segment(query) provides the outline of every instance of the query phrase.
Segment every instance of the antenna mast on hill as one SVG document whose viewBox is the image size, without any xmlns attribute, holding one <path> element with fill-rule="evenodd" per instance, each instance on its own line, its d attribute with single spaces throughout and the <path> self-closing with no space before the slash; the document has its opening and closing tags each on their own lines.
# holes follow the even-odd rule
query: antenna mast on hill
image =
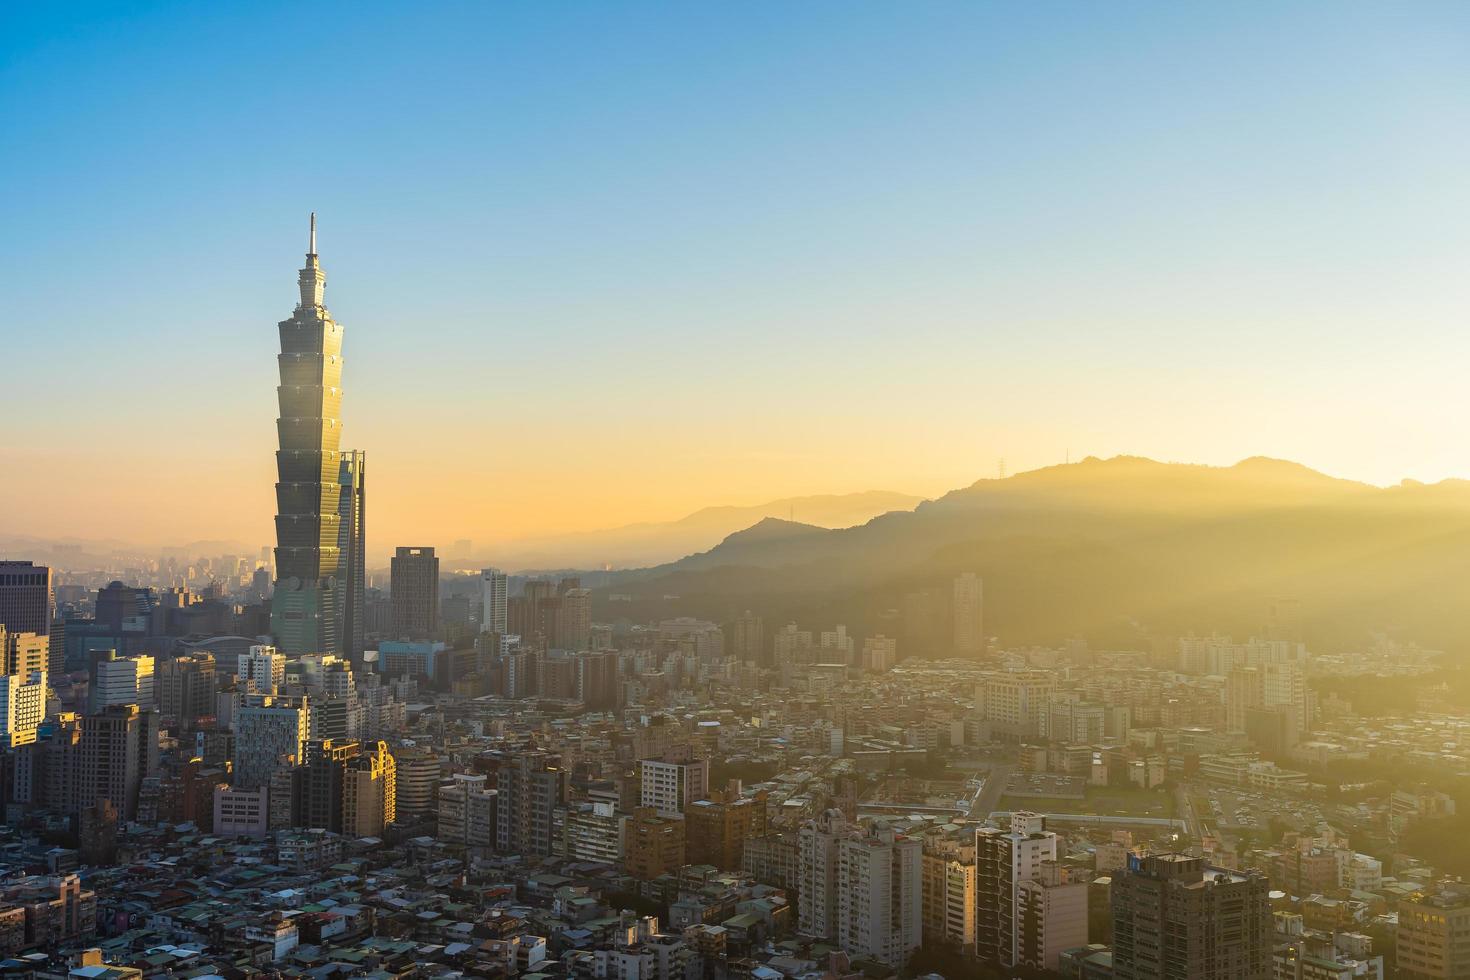
<svg viewBox="0 0 1470 980">
<path fill-rule="evenodd" d="M 998 460 L 998 479 L 1002 480 L 1006 479 L 1007 474 L 1006 469 L 1006 462 L 1003 457 Z"/>
</svg>

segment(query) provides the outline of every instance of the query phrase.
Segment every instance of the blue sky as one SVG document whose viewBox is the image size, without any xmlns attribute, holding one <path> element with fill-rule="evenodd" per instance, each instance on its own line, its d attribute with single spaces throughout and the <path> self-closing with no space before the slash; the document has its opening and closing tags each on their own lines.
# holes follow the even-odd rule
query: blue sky
<svg viewBox="0 0 1470 980">
<path fill-rule="evenodd" d="M 319 212 L 328 304 L 347 329 L 346 439 L 375 457 L 383 534 L 427 543 L 671 517 L 704 505 L 880 487 L 932 494 L 991 473 L 1002 455 L 1014 470 L 1092 452 L 1224 463 L 1259 452 L 1376 482 L 1470 474 L 1463 367 L 1470 282 L 1470 8 L 1462 4 L 803 3 L 799 4 L 103 4 L 7 5 L 0 18 L 0 273 L 12 414 L 0 438 L 6 457 L 55 474 L 55 492 L 0 487 L 0 510 L 42 533 L 270 537 L 275 321 L 289 314 L 310 209 Z"/>
</svg>

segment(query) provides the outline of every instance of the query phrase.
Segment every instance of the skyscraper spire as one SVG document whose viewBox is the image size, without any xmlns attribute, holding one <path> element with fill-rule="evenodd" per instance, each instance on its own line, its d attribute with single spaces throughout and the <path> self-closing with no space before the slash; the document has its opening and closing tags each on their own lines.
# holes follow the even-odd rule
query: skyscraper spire
<svg viewBox="0 0 1470 980">
<path fill-rule="evenodd" d="M 298 279 L 301 299 L 299 309 L 310 309 L 322 307 L 325 276 L 319 262 L 316 247 L 316 216 L 314 210 L 310 215 L 310 226 L 309 249 L 304 267 L 300 270 Z"/>
<path fill-rule="evenodd" d="M 314 256 L 317 254 L 316 243 L 316 215 L 314 211 L 310 213 L 310 235 L 308 256 Z"/>
</svg>

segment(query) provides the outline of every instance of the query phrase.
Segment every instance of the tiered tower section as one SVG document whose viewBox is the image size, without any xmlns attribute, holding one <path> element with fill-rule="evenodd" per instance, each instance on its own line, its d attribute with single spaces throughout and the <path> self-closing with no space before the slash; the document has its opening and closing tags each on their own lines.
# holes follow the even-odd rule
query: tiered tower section
<svg viewBox="0 0 1470 980">
<path fill-rule="evenodd" d="M 342 575 L 340 409 L 341 404 L 342 330 L 322 304 L 325 278 L 316 253 L 315 216 L 313 212 L 306 264 L 299 272 L 300 301 L 291 318 L 280 322 L 277 512 L 276 582 L 272 603 L 272 629 L 279 649 L 288 654 L 340 652 L 343 648 L 342 624 L 345 607 L 345 584 Z"/>
</svg>

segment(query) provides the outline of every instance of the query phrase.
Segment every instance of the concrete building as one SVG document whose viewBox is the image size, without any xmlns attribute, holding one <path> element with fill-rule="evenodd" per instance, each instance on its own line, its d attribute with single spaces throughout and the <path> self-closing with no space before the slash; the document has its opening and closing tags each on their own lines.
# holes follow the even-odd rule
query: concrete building
<svg viewBox="0 0 1470 980">
<path fill-rule="evenodd" d="M 925 842 L 922 854 L 922 876 L 921 891 L 924 940 L 950 943 L 965 950 L 972 949 L 976 940 L 977 877 L 974 845 L 950 839 L 938 839 Z"/>
<path fill-rule="evenodd" d="M 118 657 L 115 651 L 107 651 L 104 657 L 93 662 L 89 697 L 92 710 L 96 711 L 110 706 L 133 704 L 145 709 L 155 707 L 154 657 L 146 655 Z"/>
<path fill-rule="evenodd" d="M 766 793 L 762 792 L 748 798 L 741 795 L 737 784 L 722 791 L 711 791 L 707 798 L 691 802 L 685 811 L 686 831 L 686 860 L 691 864 L 707 864 L 726 871 L 739 870 L 743 865 L 743 853 L 746 840 L 766 834 L 768 825 Z"/>
<path fill-rule="evenodd" d="M 198 653 L 178 657 L 157 664 L 155 682 L 161 722 L 172 731 L 189 730 L 195 727 L 201 719 L 215 716 L 217 681 L 215 659 L 210 653 Z"/>
<path fill-rule="evenodd" d="M 685 827 L 683 818 L 663 816 L 652 807 L 637 807 L 624 826 L 624 866 L 627 873 L 641 880 L 649 881 L 666 874 L 675 872 L 685 864 Z"/>
<path fill-rule="evenodd" d="M 1127 869 L 1112 876 L 1111 895 L 1115 976 L 1121 980 L 1170 980 L 1209 976 L 1264 980 L 1271 976 L 1273 929 L 1266 877 L 1207 866 L 1204 859 L 1178 854 L 1159 854 L 1147 856 L 1130 856 Z"/>
<path fill-rule="evenodd" d="M 0 747 L 11 747 L 33 744 L 36 740 L 36 732 L 46 715 L 47 675 L 45 669 L 33 669 L 24 674 L 11 673 L 0 676 Z"/>
<path fill-rule="evenodd" d="M 1022 881 L 1017 886 L 1016 899 L 1017 965 L 1052 972 L 1058 971 L 1060 954 L 1064 951 L 1086 945 L 1088 938 L 1088 880 L 1071 878 L 1068 871 L 1056 863 L 1045 862 L 1033 877 Z"/>
<path fill-rule="evenodd" d="M 396 763 L 385 742 L 378 741 L 347 761 L 343 774 L 342 833 L 352 837 L 381 837 L 385 829 L 396 820 Z"/>
<path fill-rule="evenodd" d="M 976 874 L 976 953 L 980 958 L 1009 967 L 1019 965 L 1021 956 L 1019 922 L 1017 903 L 1021 883 L 1038 879 L 1045 864 L 1057 862 L 1058 844 L 1056 835 L 1046 829 L 1044 816 L 1019 810 L 1011 814 L 1008 829 L 982 828 L 976 832 L 975 852 Z"/>
<path fill-rule="evenodd" d="M 213 804 L 213 833 L 225 837 L 243 836 L 262 839 L 267 836 L 269 828 L 268 790 L 263 788 L 246 790 L 221 784 L 214 787 Z"/>
<path fill-rule="evenodd" d="M 505 572 L 496 568 L 485 568 L 481 574 L 481 609 L 480 632 L 492 632 L 504 635 L 507 631 L 508 578 Z"/>
<path fill-rule="evenodd" d="M 839 910 L 838 880 L 839 842 L 849 831 L 849 826 L 840 810 L 830 809 L 803 824 L 798 835 L 799 870 L 798 895 L 798 929 L 801 934 L 815 938 L 834 938 L 838 933 Z"/>
<path fill-rule="evenodd" d="M 110 706 L 82 717 L 80 728 L 80 772 L 77 784 L 77 806 L 84 809 L 103 799 L 111 801 L 124 821 L 136 817 L 139 792 L 143 779 L 157 774 L 159 762 L 157 711 L 142 710 L 135 704 Z"/>
<path fill-rule="evenodd" d="M 878 673 L 882 673 L 892 669 L 897 661 L 897 640 L 881 634 L 864 639 L 860 665 L 863 669 Z"/>
<path fill-rule="evenodd" d="M 495 848 L 497 832 L 497 790 L 487 788 L 487 776 L 475 774 L 455 774 L 450 781 L 438 787 L 437 839 L 443 843 L 458 845 L 488 853 Z"/>
<path fill-rule="evenodd" d="M 865 833 L 850 833 L 838 842 L 837 881 L 838 905 L 836 943 L 851 956 L 874 960 L 900 969 L 922 942 L 921 867 L 921 842 L 896 833 L 890 826 L 880 822 L 869 827 Z"/>
<path fill-rule="evenodd" d="M 270 775 L 279 768 L 300 765 L 304 758 L 304 748 L 309 736 L 309 699 L 305 697 L 291 697 L 254 694 L 243 695 L 236 711 L 234 754 L 233 785 L 250 790 L 270 785 Z"/>
<path fill-rule="evenodd" d="M 1056 686 L 1055 676 L 1047 671 L 1019 670 L 989 676 L 980 686 L 978 706 L 994 737 L 1012 740 L 1029 740 L 1037 738 L 1041 733 L 1043 715 L 1047 710 Z"/>
<path fill-rule="evenodd" d="M 952 589 L 953 647 L 955 654 L 973 656 L 984 653 L 985 649 L 983 606 L 983 582 L 974 572 L 966 572 L 954 579 Z"/>
<path fill-rule="evenodd" d="M 672 762 L 654 759 L 640 762 L 641 787 L 640 805 L 654 809 L 665 817 L 681 817 L 693 802 L 708 797 L 709 760 L 693 760 L 685 762 Z"/>
<path fill-rule="evenodd" d="M 1470 976 L 1470 894 L 1457 891 L 1441 891 L 1420 898 L 1400 902 L 1398 908 L 1398 926 L 1395 952 L 1397 976 L 1406 980 L 1446 980 Z"/>
<path fill-rule="evenodd" d="M 42 633 L 12 631 L 0 624 L 0 664 L 5 674 L 27 675 L 35 670 L 50 671 L 50 643 L 48 634 Z"/>
<path fill-rule="evenodd" d="M 501 852 L 525 855 L 548 855 L 552 853 L 555 831 L 555 811 L 564 798 L 567 773 L 556 764 L 557 759 L 546 752 L 532 751 L 498 759 L 495 769 L 497 800 L 497 823 L 496 846 Z"/>
<path fill-rule="evenodd" d="M 437 636 L 439 629 L 439 562 L 433 547 L 398 547 L 391 561 L 392 631 L 395 637 L 409 639 L 431 639 Z"/>
<path fill-rule="evenodd" d="M 28 561 L 0 560 L 0 627 L 11 633 L 31 633 L 41 636 L 49 635 L 52 619 L 51 568 Z"/>
<path fill-rule="evenodd" d="M 269 695 L 278 693 L 284 684 L 286 656 L 269 645 L 254 645 L 249 651 L 238 656 L 236 675 L 242 691 L 247 689 L 259 694 Z"/>
</svg>

